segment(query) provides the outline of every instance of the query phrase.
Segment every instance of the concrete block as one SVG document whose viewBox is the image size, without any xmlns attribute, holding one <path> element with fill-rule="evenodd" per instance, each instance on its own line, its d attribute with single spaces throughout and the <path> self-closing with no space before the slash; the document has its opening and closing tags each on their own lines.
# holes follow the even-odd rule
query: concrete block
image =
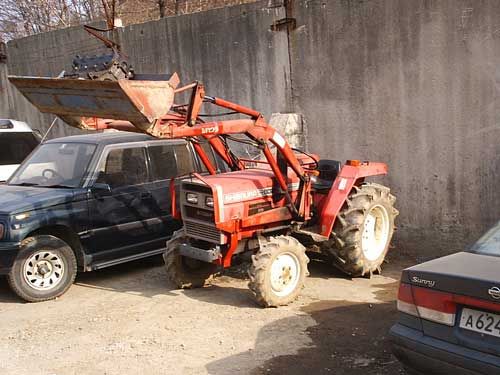
<svg viewBox="0 0 500 375">
<path fill-rule="evenodd" d="M 270 125 L 274 127 L 285 137 L 292 147 L 303 149 L 306 150 L 306 134 L 305 123 L 303 115 L 296 113 L 273 113 L 269 121 Z"/>
</svg>

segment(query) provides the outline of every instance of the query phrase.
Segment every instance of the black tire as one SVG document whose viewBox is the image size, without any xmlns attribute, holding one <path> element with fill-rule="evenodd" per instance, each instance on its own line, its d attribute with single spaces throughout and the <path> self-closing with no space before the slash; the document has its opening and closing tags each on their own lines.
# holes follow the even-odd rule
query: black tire
<svg viewBox="0 0 500 375">
<path fill-rule="evenodd" d="M 289 304 L 297 298 L 304 284 L 306 278 L 309 274 L 307 268 L 309 261 L 307 256 L 305 247 L 295 238 L 289 236 L 267 237 L 267 242 L 261 243 L 261 247 L 252 257 L 252 265 L 249 271 L 250 282 L 248 286 L 254 295 L 256 302 L 263 307 L 275 307 Z M 279 279 L 288 278 L 292 283 L 293 288 L 285 295 L 279 295 L 280 292 L 273 288 L 272 277 L 271 273 L 273 263 L 279 256 L 285 254 L 296 263 L 298 270 L 295 277 L 296 283 L 289 274 L 290 268 L 287 270 L 283 269 L 284 273 L 280 275 Z"/>
<path fill-rule="evenodd" d="M 217 271 L 217 265 L 185 257 L 179 254 L 177 247 L 179 244 L 189 242 L 187 238 L 184 236 L 184 232 L 182 229 L 175 232 L 172 237 L 167 243 L 167 249 L 163 255 L 168 279 L 173 284 L 180 289 L 184 289 L 199 288 L 204 286 L 210 281 Z"/>
<path fill-rule="evenodd" d="M 11 270 L 7 277 L 10 288 L 21 298 L 29 302 L 39 302 L 54 299 L 64 294 L 74 282 L 77 271 L 77 262 L 74 252 L 68 244 L 59 238 L 49 235 L 41 235 L 26 238 L 22 243 L 21 247 Z"/>
<path fill-rule="evenodd" d="M 365 183 L 359 187 L 355 186 L 345 203 L 335 222 L 330 240 L 321 245 L 322 251 L 332 256 L 335 264 L 339 269 L 353 277 L 370 276 L 375 272 L 381 273 L 381 266 L 388 251 L 394 230 L 394 221 L 399 212 L 394 207 L 396 198 L 390 193 L 390 189 L 382 185 L 371 183 Z M 375 211 L 384 219 L 379 220 L 387 224 L 380 224 L 386 229 L 379 229 L 379 233 L 383 233 L 380 242 L 372 246 L 368 244 L 363 247 L 363 239 L 369 243 L 364 236 L 365 226 L 369 213 L 371 221 Z M 378 219 L 375 219 L 374 230 L 376 225 Z"/>
</svg>

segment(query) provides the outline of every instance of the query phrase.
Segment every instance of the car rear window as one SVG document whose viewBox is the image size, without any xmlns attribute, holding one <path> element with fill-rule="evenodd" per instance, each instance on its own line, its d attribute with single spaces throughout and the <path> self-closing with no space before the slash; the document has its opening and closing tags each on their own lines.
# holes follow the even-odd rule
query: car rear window
<svg viewBox="0 0 500 375">
<path fill-rule="evenodd" d="M 485 255 L 498 256 L 500 257 L 500 222 L 497 222 L 495 226 L 494 226 L 487 232 L 471 247 L 469 251 L 471 252 Z"/>
<path fill-rule="evenodd" d="M 38 144 L 38 143 L 32 132 L 6 132 L 4 133 L 0 133 L 0 165 L 20 164 L 31 152 Z"/>
</svg>

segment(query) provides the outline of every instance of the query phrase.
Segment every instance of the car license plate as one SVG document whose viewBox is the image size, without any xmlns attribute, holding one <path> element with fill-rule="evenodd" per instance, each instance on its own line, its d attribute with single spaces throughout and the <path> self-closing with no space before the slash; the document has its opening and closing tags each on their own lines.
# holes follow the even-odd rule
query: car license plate
<svg viewBox="0 0 500 375">
<path fill-rule="evenodd" d="M 481 333 L 498 337 L 500 337 L 500 315 L 466 308 L 463 308 L 460 322 L 459 326 L 464 329 L 470 330 Z"/>
</svg>

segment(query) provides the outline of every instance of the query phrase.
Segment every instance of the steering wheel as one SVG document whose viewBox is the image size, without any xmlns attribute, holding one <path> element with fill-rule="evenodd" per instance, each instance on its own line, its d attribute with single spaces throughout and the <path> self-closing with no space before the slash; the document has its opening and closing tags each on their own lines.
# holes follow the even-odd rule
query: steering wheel
<svg viewBox="0 0 500 375">
<path fill-rule="evenodd" d="M 41 176 L 47 180 L 50 180 L 51 178 L 58 177 L 61 179 L 63 179 L 63 175 L 62 177 L 58 172 L 53 169 L 49 168 L 45 169 L 44 169 L 41 174 L 43 175 Z M 51 175 L 52 176 L 48 176 L 45 174 L 50 173 Z"/>
</svg>

